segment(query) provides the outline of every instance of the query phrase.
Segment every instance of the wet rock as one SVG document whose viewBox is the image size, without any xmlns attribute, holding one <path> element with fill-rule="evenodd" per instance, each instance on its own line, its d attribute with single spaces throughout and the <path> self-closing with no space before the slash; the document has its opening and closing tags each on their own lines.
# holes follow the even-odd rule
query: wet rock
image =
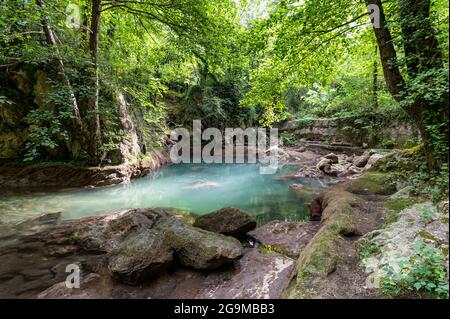
<svg viewBox="0 0 450 319">
<path fill-rule="evenodd" d="M 366 152 L 363 155 L 355 157 L 353 164 L 357 167 L 362 168 L 366 166 L 371 156 L 370 154 Z"/>
<path fill-rule="evenodd" d="M 288 257 L 275 253 L 266 253 L 262 252 L 257 249 L 252 249 L 240 259 L 237 266 L 238 270 L 229 280 L 224 281 L 220 284 L 203 290 L 196 298 L 221 299 L 258 299 L 283 298 L 283 293 L 289 285 L 295 264 L 294 260 Z"/>
<path fill-rule="evenodd" d="M 215 269 L 226 263 L 230 262 L 242 255 L 242 246 L 239 241 L 232 237 L 214 233 L 185 224 L 178 220 L 173 218 L 162 218 L 154 228 L 164 236 L 164 241 L 170 244 L 174 250 L 178 259 L 183 265 L 200 269 Z"/>
<path fill-rule="evenodd" d="M 118 247 L 112 251 L 109 256 L 108 267 L 112 275 L 124 282 L 131 284 L 135 284 L 155 276 L 160 272 L 168 267 L 172 263 L 173 257 L 173 250 L 167 243 L 163 242 L 160 233 L 153 231 L 148 231 L 129 237 Z"/>
<path fill-rule="evenodd" d="M 43 226 L 52 225 L 56 224 L 60 219 L 61 215 L 61 212 L 54 212 L 56 213 L 51 213 L 43 214 L 38 216 L 21 222 L 15 225 L 15 228 L 20 229 L 26 229 Z"/>
<path fill-rule="evenodd" d="M 197 217 L 193 225 L 194 226 L 209 231 L 223 234 L 227 236 L 232 236 L 237 238 L 241 238 L 248 232 L 252 230 L 256 227 L 256 221 L 251 218 L 248 214 L 236 208 L 224 208 L 217 211 L 201 216 Z"/>
<path fill-rule="evenodd" d="M 37 164 L 28 165 L 15 163 L 8 163 L 0 164 L 0 189 L 20 189 L 25 188 L 28 190 L 34 188 L 39 190 L 46 189 L 55 189 L 93 186 L 97 187 L 118 184 L 127 184 L 133 178 L 147 175 L 157 169 L 162 165 L 170 163 L 169 153 L 153 150 L 145 157 L 141 159 L 136 158 L 125 163 L 119 165 L 96 167 L 84 167 L 68 164 L 55 163 L 43 165 Z"/>
<path fill-rule="evenodd" d="M 316 168 L 319 170 L 325 171 L 325 170 L 330 168 L 332 163 L 331 159 L 323 158 L 317 163 Z"/>
<path fill-rule="evenodd" d="M 248 235 L 254 238 L 258 242 L 265 246 L 269 247 L 275 251 L 293 258 L 298 256 L 302 248 L 306 246 L 307 244 L 319 229 L 319 224 L 310 222 L 294 222 L 272 221 L 248 233 Z"/>
<path fill-rule="evenodd" d="M 333 153 L 331 153 L 323 157 L 326 159 L 332 160 L 331 161 L 332 164 L 337 164 L 339 161 L 339 159 L 337 155 Z"/>
<path fill-rule="evenodd" d="M 323 209 L 322 204 L 322 196 L 317 196 L 319 197 L 314 198 L 310 204 L 308 205 L 310 218 L 311 221 L 320 221 L 322 216 Z"/>
<path fill-rule="evenodd" d="M 68 288 L 65 282 L 61 282 L 54 285 L 39 293 L 37 296 L 38 299 L 93 299 L 104 298 L 106 297 L 103 293 L 101 286 L 102 277 L 99 274 L 91 273 L 85 276 L 81 276 L 80 287 L 78 288 Z"/>
</svg>

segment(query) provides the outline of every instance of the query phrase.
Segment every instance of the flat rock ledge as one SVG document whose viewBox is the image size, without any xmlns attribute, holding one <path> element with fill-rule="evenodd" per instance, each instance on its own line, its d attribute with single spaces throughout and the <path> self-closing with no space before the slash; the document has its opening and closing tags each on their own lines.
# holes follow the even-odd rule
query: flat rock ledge
<svg viewBox="0 0 450 319">
<path fill-rule="evenodd" d="M 308 243 L 312 239 L 319 229 L 320 225 L 319 223 L 311 222 L 294 222 L 272 221 L 248 233 L 249 236 L 253 238 L 259 243 L 264 246 L 264 250 L 274 251 L 290 257 L 295 258 L 299 256 L 300 252 Z"/>
</svg>

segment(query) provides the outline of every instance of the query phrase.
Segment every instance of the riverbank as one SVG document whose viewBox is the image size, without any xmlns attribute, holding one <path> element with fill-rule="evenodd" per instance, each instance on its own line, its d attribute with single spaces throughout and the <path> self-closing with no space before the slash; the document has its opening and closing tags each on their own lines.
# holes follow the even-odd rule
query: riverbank
<svg viewBox="0 0 450 319">
<path fill-rule="evenodd" d="M 113 185 L 130 183 L 131 179 L 144 176 L 154 172 L 163 165 L 170 163 L 170 158 L 167 152 L 162 150 L 152 150 L 149 154 L 124 163 L 119 165 L 96 167 L 88 167 L 79 165 L 64 163 L 44 163 L 40 164 L 6 163 L 0 164 L 0 189 L 7 191 L 18 191 L 22 190 L 31 191 L 35 190 L 39 191 L 46 190 L 62 190 L 72 188 L 86 188 L 101 187 Z"/>
</svg>

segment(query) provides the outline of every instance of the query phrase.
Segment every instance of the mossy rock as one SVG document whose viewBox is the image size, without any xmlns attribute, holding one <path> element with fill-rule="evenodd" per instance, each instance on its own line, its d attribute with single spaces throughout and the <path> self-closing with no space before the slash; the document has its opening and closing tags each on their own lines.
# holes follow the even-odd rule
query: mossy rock
<svg viewBox="0 0 450 319">
<path fill-rule="evenodd" d="M 429 240 L 436 242 L 439 242 L 439 239 L 427 231 L 425 230 L 421 230 L 418 234 L 421 238 Z"/>
<path fill-rule="evenodd" d="M 420 199 L 416 197 L 412 197 L 414 198 L 402 199 L 390 199 L 384 202 L 384 207 L 386 211 L 386 224 L 388 225 L 397 221 L 398 218 L 398 214 L 403 210 L 407 208 L 412 206 L 417 203 L 420 202 Z"/>
<path fill-rule="evenodd" d="M 370 171 L 387 172 L 398 172 L 415 170 L 418 168 L 422 161 L 420 158 L 423 154 L 424 146 L 421 144 L 411 148 L 391 153 L 383 158 L 374 163 L 370 169 Z"/>
<path fill-rule="evenodd" d="M 314 293 L 318 282 L 325 279 L 335 268 L 341 257 L 339 253 L 341 244 L 343 240 L 342 236 L 349 235 L 356 232 L 356 226 L 353 221 L 352 216 L 354 207 L 363 203 L 360 199 L 352 194 L 341 189 L 337 189 L 321 194 L 323 211 L 322 216 L 322 227 L 300 253 L 297 265 L 297 279 L 295 287 L 291 292 L 290 298 L 308 298 Z"/>
<path fill-rule="evenodd" d="M 355 194 L 368 195 L 390 195 L 396 192 L 396 184 L 393 178 L 390 174 L 379 172 L 368 172 L 363 175 L 357 179 L 349 181 L 343 184 L 343 188 L 347 191 Z"/>
</svg>

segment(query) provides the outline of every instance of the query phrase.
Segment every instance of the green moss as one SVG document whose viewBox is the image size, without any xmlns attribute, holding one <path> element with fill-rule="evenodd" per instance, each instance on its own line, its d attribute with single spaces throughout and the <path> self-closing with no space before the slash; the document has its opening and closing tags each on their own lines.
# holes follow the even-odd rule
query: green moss
<svg viewBox="0 0 450 319">
<path fill-rule="evenodd" d="M 283 248 L 283 245 L 264 245 L 260 244 L 262 245 L 258 245 L 258 249 L 263 253 L 276 253 L 284 255 L 286 255 L 286 251 L 284 246 Z"/>
<path fill-rule="evenodd" d="M 391 199 L 384 202 L 384 206 L 386 210 L 386 224 L 388 225 L 397 221 L 398 219 L 398 214 L 403 210 L 414 205 L 415 204 L 419 202 L 419 198 L 409 198 L 407 199 Z"/>
<path fill-rule="evenodd" d="M 445 217 L 441 219 L 441 222 L 444 224 L 449 224 L 449 218 L 447 217 Z"/>
<path fill-rule="evenodd" d="M 344 189 L 352 193 L 358 194 L 381 195 L 389 195 L 395 193 L 396 189 L 396 184 L 391 175 L 386 173 L 376 172 L 368 172 L 357 179 L 353 180 L 347 182 L 343 185 Z"/>
<path fill-rule="evenodd" d="M 423 145 L 421 144 L 410 148 L 403 150 L 399 152 L 395 152 L 379 160 L 371 167 L 370 171 L 387 172 L 399 172 L 415 170 L 417 169 L 421 162 L 420 157 L 423 151 Z"/>
<path fill-rule="evenodd" d="M 417 234 L 421 237 L 425 239 L 431 240 L 436 242 L 440 241 L 437 238 L 428 232 L 424 230 L 422 230 Z"/>
<path fill-rule="evenodd" d="M 355 227 L 352 216 L 354 207 L 360 203 L 360 200 L 352 194 L 341 190 L 334 190 L 323 194 L 323 204 L 325 208 L 322 217 L 322 226 L 313 238 L 301 252 L 297 264 L 297 278 L 296 285 L 290 296 L 293 298 L 308 298 L 314 291 L 318 285 L 316 284 L 321 280 L 325 280 L 327 275 L 333 271 L 341 257 L 340 254 L 340 246 L 343 240 L 341 235 L 347 235 L 355 232 Z"/>
</svg>

